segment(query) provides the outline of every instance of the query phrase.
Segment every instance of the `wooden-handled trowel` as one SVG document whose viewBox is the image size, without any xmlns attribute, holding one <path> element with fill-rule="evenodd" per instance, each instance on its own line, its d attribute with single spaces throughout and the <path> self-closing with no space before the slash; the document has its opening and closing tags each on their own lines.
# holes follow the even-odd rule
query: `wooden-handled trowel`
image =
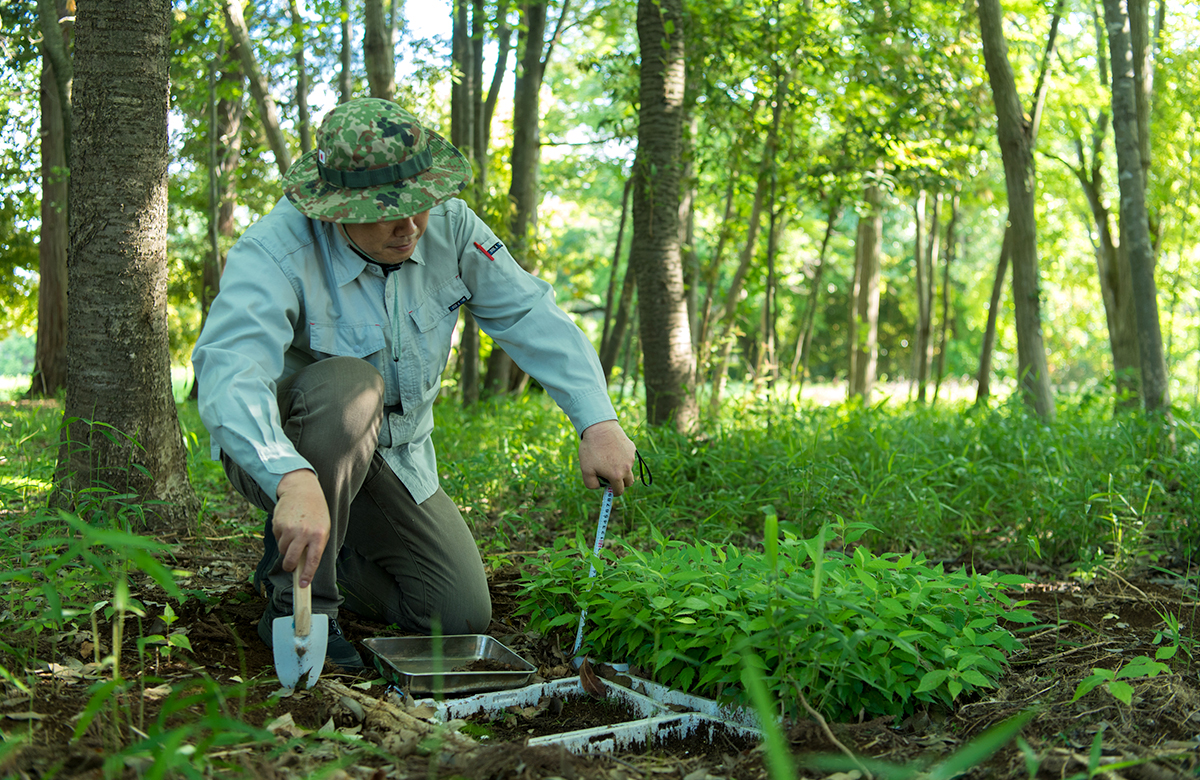
<svg viewBox="0 0 1200 780">
<path fill-rule="evenodd" d="M 295 689 L 302 679 L 306 679 L 303 687 L 310 688 L 314 686 L 324 665 L 328 636 L 328 616 L 321 614 L 313 615 L 311 607 L 311 587 L 300 588 L 300 564 L 293 572 L 293 615 L 276 618 L 273 622 L 273 645 L 275 665 L 278 678 L 283 688 L 289 692 Z"/>
</svg>

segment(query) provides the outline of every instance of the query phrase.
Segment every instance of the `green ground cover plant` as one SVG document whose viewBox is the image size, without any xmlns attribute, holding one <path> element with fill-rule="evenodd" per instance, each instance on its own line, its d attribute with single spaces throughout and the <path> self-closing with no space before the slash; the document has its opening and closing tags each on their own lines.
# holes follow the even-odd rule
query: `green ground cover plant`
<svg viewBox="0 0 1200 780">
<path fill-rule="evenodd" d="M 737 688 L 748 652 L 760 659 L 766 684 L 792 717 L 803 717 L 805 701 L 833 720 L 908 714 L 921 705 L 951 706 L 959 696 L 994 686 L 1018 641 L 1003 623 L 1032 622 L 1032 617 L 1007 595 L 1007 588 L 1026 582 L 1021 576 L 948 571 L 918 555 L 890 553 L 876 555 L 855 543 L 866 529 L 859 527 L 827 528 L 807 540 L 785 531 L 780 539 L 775 513 L 768 512 L 763 553 L 709 542 L 689 543 L 656 536 L 657 547 L 649 551 L 624 548 L 621 556 L 599 555 L 597 579 L 582 579 L 578 563 L 588 553 L 576 546 L 561 543 L 527 574 L 520 612 L 530 615 L 530 628 L 545 632 L 573 627 L 582 607 L 587 610 L 585 651 L 596 657 L 648 669 L 659 683 L 712 695 Z"/>
</svg>

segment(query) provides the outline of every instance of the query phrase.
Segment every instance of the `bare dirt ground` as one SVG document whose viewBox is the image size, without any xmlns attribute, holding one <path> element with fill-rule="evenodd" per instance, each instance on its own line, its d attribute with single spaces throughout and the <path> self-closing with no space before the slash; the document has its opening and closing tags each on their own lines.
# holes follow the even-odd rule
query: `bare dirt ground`
<svg viewBox="0 0 1200 780">
<path fill-rule="evenodd" d="M 56 659 L 31 665 L 32 696 L 11 680 L 0 681 L 0 731 L 5 742 L 26 741 L 0 765 L 0 777 L 106 777 L 105 760 L 141 736 L 188 722 L 197 724 L 183 741 L 201 746 L 212 762 L 205 775 L 264 777 L 436 778 L 614 780 L 657 778 L 661 780 L 765 780 L 768 776 L 763 750 L 730 744 L 702 750 L 692 746 L 584 757 L 553 747 L 530 748 L 521 741 L 492 745 L 430 723 L 429 712 L 389 692 L 372 673 L 356 679 L 327 668 L 317 689 L 277 699 L 272 655 L 259 641 L 254 628 L 265 603 L 248 582 L 257 558 L 253 539 L 236 535 L 178 540 L 174 566 L 187 573 L 179 582 L 191 596 L 170 622 L 161 620 L 168 598 L 150 582 L 135 583 L 135 594 L 152 612 L 124 626 L 121 669 L 135 684 L 127 694 L 93 702 L 91 691 L 107 674 L 95 661 L 109 652 L 113 627 L 101 621 L 95 636 L 87 629 L 41 638 L 34 657 Z M 838 773 L 813 769 L 809 756 L 851 753 L 907 766 L 942 760 L 998 723 L 1032 707 L 1038 713 L 1021 731 L 1021 743 L 1012 742 L 963 776 L 978 778 L 1056 778 L 1097 776 L 1152 780 L 1200 776 L 1200 604 L 1194 571 L 1190 582 L 1155 571 L 1082 583 L 1043 572 L 1025 595 L 1038 621 L 999 687 L 986 696 L 961 700 L 954 711 L 923 711 L 905 720 L 831 724 L 810 720 L 786 724 L 789 742 L 800 763 L 799 777 L 848 779 L 884 775 L 857 770 Z M 519 569 L 511 564 L 490 572 L 495 621 L 488 631 L 538 667 L 538 678 L 549 680 L 574 674 L 556 640 L 526 634 L 514 614 Z M 1102 686 L 1073 701 L 1078 684 L 1099 669 L 1118 670 L 1135 658 L 1177 645 L 1171 673 L 1127 681 L 1133 688 L 1128 706 Z M 142 777 L 150 766 L 144 754 L 111 759 L 107 776 Z M 239 721 L 271 732 L 252 746 L 219 744 Z M 191 650 L 147 645 L 139 661 L 137 639 L 157 633 L 186 635 Z M 343 613 L 342 626 L 352 641 L 386 633 L 386 628 Z M 92 723 L 75 739 L 78 724 L 90 717 Z M 314 732 L 321 738 L 301 743 L 296 737 Z M 1169 635 L 1172 617 L 1179 627 L 1178 636 Z"/>
</svg>

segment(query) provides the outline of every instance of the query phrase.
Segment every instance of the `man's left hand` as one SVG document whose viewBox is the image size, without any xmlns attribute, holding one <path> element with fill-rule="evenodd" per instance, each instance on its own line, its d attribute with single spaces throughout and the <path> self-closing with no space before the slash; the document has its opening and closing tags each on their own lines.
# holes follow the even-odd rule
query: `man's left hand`
<svg viewBox="0 0 1200 780">
<path fill-rule="evenodd" d="M 585 486 L 590 489 L 600 488 L 602 478 L 612 487 L 615 496 L 621 496 L 625 489 L 634 484 L 633 466 L 636 458 L 636 448 L 615 419 L 591 425 L 582 432 L 579 450 L 579 461 Z"/>
</svg>

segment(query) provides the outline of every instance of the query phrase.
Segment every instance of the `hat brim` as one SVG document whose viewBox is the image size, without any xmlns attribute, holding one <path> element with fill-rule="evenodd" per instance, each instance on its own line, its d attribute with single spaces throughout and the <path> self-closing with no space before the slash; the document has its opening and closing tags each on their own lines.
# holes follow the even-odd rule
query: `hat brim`
<svg viewBox="0 0 1200 780">
<path fill-rule="evenodd" d="M 433 158 L 431 167 L 415 177 L 377 186 L 358 189 L 337 187 L 321 180 L 317 166 L 317 154 L 315 150 L 305 154 L 290 167 L 284 178 L 285 195 L 300 212 L 313 219 L 349 224 L 378 222 L 406 218 L 423 212 L 459 194 L 472 181 L 473 173 L 470 162 L 452 145 L 435 133 L 427 130 L 429 147 Z"/>
</svg>

